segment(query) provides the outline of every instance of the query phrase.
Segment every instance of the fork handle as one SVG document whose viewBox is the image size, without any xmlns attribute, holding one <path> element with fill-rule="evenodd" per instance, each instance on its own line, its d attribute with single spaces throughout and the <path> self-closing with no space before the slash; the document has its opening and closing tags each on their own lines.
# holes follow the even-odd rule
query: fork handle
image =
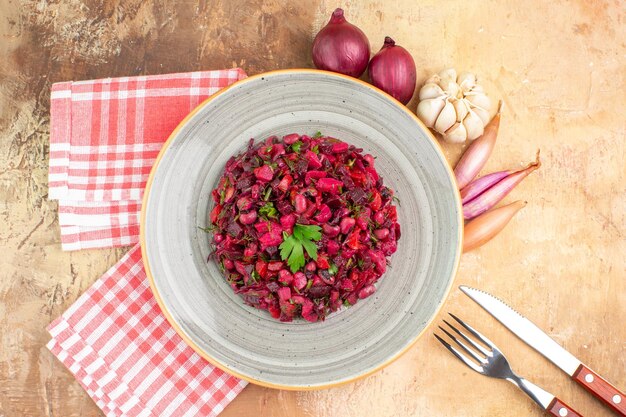
<svg viewBox="0 0 626 417">
<path fill-rule="evenodd" d="M 582 415 L 578 413 L 569 406 L 556 397 L 555 397 L 546 410 L 553 416 L 562 417 L 582 417 Z"/>
<path fill-rule="evenodd" d="M 620 391 L 596 373 L 583 364 L 582 363 L 573 375 L 574 380 L 581 385 L 588 391 L 601 400 L 612 409 L 620 416 L 626 416 L 626 395 Z"/>
</svg>

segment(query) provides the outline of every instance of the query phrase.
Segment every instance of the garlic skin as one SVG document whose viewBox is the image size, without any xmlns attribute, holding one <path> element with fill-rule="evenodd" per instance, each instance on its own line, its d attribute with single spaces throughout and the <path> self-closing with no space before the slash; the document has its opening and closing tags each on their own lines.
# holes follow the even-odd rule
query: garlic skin
<svg viewBox="0 0 626 417">
<path fill-rule="evenodd" d="M 476 75 L 469 72 L 457 72 L 454 68 L 449 68 L 432 75 L 421 88 L 419 92 L 419 101 L 416 113 L 426 126 L 441 134 L 444 140 L 451 143 L 462 143 L 468 140 L 474 140 L 483 134 L 485 125 L 489 122 L 492 102 L 478 83 Z"/>
</svg>

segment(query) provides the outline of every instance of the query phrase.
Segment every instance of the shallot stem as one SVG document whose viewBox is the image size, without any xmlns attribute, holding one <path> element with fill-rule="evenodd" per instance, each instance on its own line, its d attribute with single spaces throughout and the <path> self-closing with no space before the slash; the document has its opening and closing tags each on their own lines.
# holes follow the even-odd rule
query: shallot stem
<svg viewBox="0 0 626 417">
<path fill-rule="evenodd" d="M 478 138 L 470 145 L 457 164 L 454 170 L 458 188 L 462 189 L 472 181 L 476 177 L 487 161 L 495 145 L 497 137 L 500 122 L 502 106 L 502 101 L 500 101 L 496 115 L 492 119 L 485 127 L 483 135 Z"/>
<path fill-rule="evenodd" d="M 525 206 L 528 202 L 519 200 L 512 203 L 489 211 L 477 217 L 466 224 L 464 228 L 463 251 L 465 253 L 477 248 L 481 246 L 490 240 L 502 230 L 519 210 Z"/>
<path fill-rule="evenodd" d="M 467 203 L 463 205 L 463 213 L 466 220 L 474 218 L 480 215 L 493 207 L 507 195 L 526 177 L 541 166 L 539 150 L 536 156 L 536 161 L 530 164 L 525 168 L 510 174 Z"/>
</svg>

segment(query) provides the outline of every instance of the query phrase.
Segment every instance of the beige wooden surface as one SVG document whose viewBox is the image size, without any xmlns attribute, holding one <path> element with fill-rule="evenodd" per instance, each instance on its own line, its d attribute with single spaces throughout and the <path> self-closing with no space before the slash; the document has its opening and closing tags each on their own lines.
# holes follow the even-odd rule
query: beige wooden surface
<svg viewBox="0 0 626 417">
<path fill-rule="evenodd" d="M 419 80 L 446 66 L 476 71 L 492 97 L 506 102 L 499 142 L 487 170 L 516 167 L 529 162 L 540 147 L 544 165 L 506 200 L 527 199 L 529 204 L 494 242 L 462 258 L 455 284 L 471 284 L 500 295 L 545 329 L 567 348 L 620 387 L 626 390 L 626 139 L 626 62 L 626 7 L 622 1 L 440 1 L 436 0 L 354 1 L 215 1 L 141 0 L 101 2 L 97 0 L 0 0 L 0 416 L 98 416 L 99 410 L 65 368 L 44 347 L 49 337 L 44 329 L 125 252 L 121 249 L 64 253 L 60 250 L 56 203 L 46 200 L 50 84 L 57 81 L 241 66 L 250 74 L 272 69 L 311 66 L 309 51 L 313 36 L 338 4 L 345 8 L 348 18 L 364 30 L 376 52 L 387 34 L 415 55 Z M 364 380 L 335 389 L 316 392 L 285 392 L 250 386 L 223 412 L 222 416 L 458 416 L 543 415 L 539 409 L 510 385 L 478 376 L 463 367 L 426 333 L 409 352 L 392 365 Z M 437 320 L 448 310 L 462 315 L 500 345 L 519 372 L 558 395 L 586 416 L 610 416 L 609 412 L 543 358 L 523 344 L 455 289 Z M 462 149 L 445 147 L 452 164 Z"/>
</svg>

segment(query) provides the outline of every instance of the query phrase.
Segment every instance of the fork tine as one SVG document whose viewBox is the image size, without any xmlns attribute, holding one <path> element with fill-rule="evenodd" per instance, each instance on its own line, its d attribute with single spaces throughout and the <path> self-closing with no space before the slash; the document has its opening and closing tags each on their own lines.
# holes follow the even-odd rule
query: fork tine
<svg viewBox="0 0 626 417">
<path fill-rule="evenodd" d="M 478 373 L 483 373 L 483 368 L 477 365 L 472 361 L 468 359 L 461 353 L 456 349 L 436 334 L 433 335 L 455 356 L 470 368 Z"/>
<path fill-rule="evenodd" d="M 488 346 L 492 349 L 496 349 L 495 344 L 488 339 L 473 328 L 451 313 L 447 313 L 461 325 L 473 335 L 477 338 L 483 343 Z"/>
<path fill-rule="evenodd" d="M 446 320 L 442 320 L 453 330 L 465 340 L 478 350 L 485 356 L 491 355 L 490 354 L 490 352 L 482 346 L 470 338 L 462 332 L 452 325 Z"/>
<path fill-rule="evenodd" d="M 485 358 L 481 357 L 473 350 L 458 339 L 444 328 L 440 326 L 438 326 L 446 335 L 460 346 L 464 351 L 470 355 L 473 359 L 482 364 L 486 364 L 486 362 Z"/>
</svg>

